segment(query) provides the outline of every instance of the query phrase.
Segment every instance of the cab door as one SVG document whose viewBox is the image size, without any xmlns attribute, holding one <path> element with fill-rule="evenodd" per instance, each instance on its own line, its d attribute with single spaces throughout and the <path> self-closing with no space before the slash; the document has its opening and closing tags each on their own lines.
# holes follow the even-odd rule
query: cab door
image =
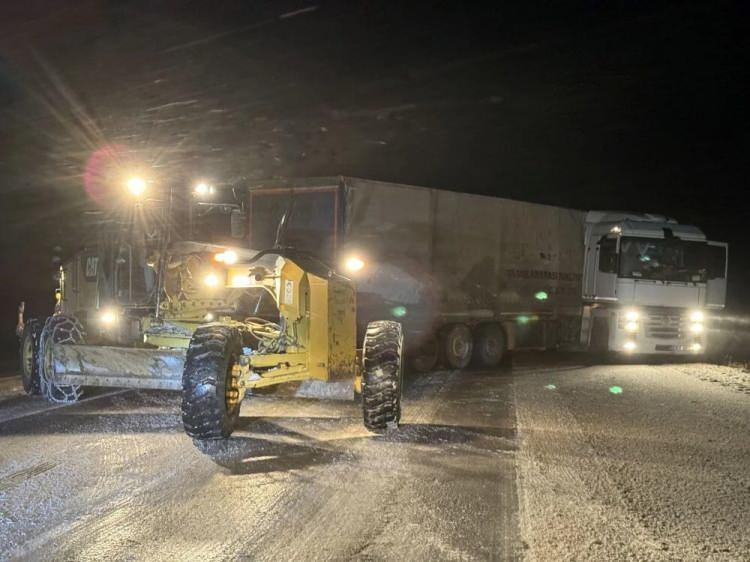
<svg viewBox="0 0 750 562">
<path fill-rule="evenodd" d="M 597 246 L 596 266 L 595 275 L 595 289 L 594 300 L 607 301 L 617 300 L 617 282 L 619 238 L 615 237 L 603 237 Z"/>
</svg>

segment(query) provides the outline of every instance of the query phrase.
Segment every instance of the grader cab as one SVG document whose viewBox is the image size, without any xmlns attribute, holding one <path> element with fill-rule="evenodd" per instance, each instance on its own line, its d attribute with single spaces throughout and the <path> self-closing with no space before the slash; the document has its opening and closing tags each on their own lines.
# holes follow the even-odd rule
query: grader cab
<svg viewBox="0 0 750 562">
<path fill-rule="evenodd" d="M 227 438 L 232 433 L 243 401 L 252 389 L 296 381 L 350 382 L 354 393 L 361 394 L 364 426 L 374 431 L 397 426 L 401 412 L 403 334 L 399 323 L 391 321 L 369 322 L 360 351 L 357 344 L 356 293 L 351 281 L 312 255 L 288 247 L 256 252 L 243 248 L 192 241 L 133 243 L 129 234 L 128 244 L 101 242 L 98 248 L 82 250 L 61 268 L 55 313 L 44 321 L 19 319 L 22 377 L 28 394 L 41 394 L 54 403 L 77 401 L 85 387 L 99 386 L 171 390 L 182 392 L 182 420 L 187 434 L 198 440 Z"/>
</svg>

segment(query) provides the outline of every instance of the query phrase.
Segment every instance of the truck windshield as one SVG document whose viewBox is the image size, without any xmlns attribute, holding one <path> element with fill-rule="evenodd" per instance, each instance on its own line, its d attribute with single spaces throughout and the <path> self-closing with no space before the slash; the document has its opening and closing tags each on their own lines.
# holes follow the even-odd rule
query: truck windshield
<svg viewBox="0 0 750 562">
<path fill-rule="evenodd" d="M 705 282 L 710 279 L 724 276 L 725 251 L 723 247 L 711 246 L 703 242 L 686 241 L 677 239 L 653 239 L 625 237 L 621 239 L 619 271 L 620 277 L 640 279 L 682 282 Z"/>
</svg>

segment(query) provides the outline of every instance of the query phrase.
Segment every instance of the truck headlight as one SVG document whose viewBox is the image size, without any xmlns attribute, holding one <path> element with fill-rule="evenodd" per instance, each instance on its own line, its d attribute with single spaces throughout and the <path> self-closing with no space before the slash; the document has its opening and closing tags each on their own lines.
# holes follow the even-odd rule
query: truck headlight
<svg viewBox="0 0 750 562">
<path fill-rule="evenodd" d="M 625 317 L 626 321 L 631 322 L 636 322 L 639 320 L 640 314 L 638 310 L 634 309 L 629 309 L 625 311 Z"/>
<path fill-rule="evenodd" d="M 637 347 L 637 345 L 635 341 L 629 340 L 630 341 L 626 341 L 623 345 L 623 349 L 627 352 L 634 352 Z"/>
<path fill-rule="evenodd" d="M 630 333 L 634 333 L 638 331 L 639 327 L 638 323 L 634 321 L 630 321 L 625 324 L 625 330 Z"/>
<path fill-rule="evenodd" d="M 703 312 L 699 310 L 695 310 L 697 311 L 692 311 L 690 314 L 690 321 L 696 323 L 703 323 L 705 319 L 705 316 Z"/>
<path fill-rule="evenodd" d="M 704 327 L 702 323 L 693 322 L 690 327 L 690 331 L 694 334 L 699 334 L 703 332 Z"/>
</svg>

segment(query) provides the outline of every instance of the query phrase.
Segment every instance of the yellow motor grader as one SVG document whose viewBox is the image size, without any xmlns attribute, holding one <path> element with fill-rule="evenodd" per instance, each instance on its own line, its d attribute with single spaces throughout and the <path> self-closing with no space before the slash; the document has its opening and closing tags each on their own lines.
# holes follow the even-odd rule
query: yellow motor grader
<svg viewBox="0 0 750 562">
<path fill-rule="evenodd" d="M 78 252 L 60 268 L 55 310 L 44 322 L 19 316 L 22 379 L 28 394 L 41 394 L 52 402 L 73 402 L 81 396 L 84 388 L 96 386 L 170 390 L 182 392 L 182 420 L 187 434 L 198 440 L 228 438 L 233 431 L 244 399 L 253 389 L 295 381 L 352 381 L 353 393 L 361 394 L 364 425 L 372 431 L 398 426 L 401 410 L 403 336 L 400 323 L 392 321 L 369 322 L 360 350 L 357 345 L 356 293 L 351 281 L 312 255 L 285 246 L 258 252 L 235 245 L 193 240 L 170 241 L 161 229 L 147 232 L 127 220 L 127 228 L 116 227 L 114 235 L 98 237 L 96 244 Z"/>
</svg>

